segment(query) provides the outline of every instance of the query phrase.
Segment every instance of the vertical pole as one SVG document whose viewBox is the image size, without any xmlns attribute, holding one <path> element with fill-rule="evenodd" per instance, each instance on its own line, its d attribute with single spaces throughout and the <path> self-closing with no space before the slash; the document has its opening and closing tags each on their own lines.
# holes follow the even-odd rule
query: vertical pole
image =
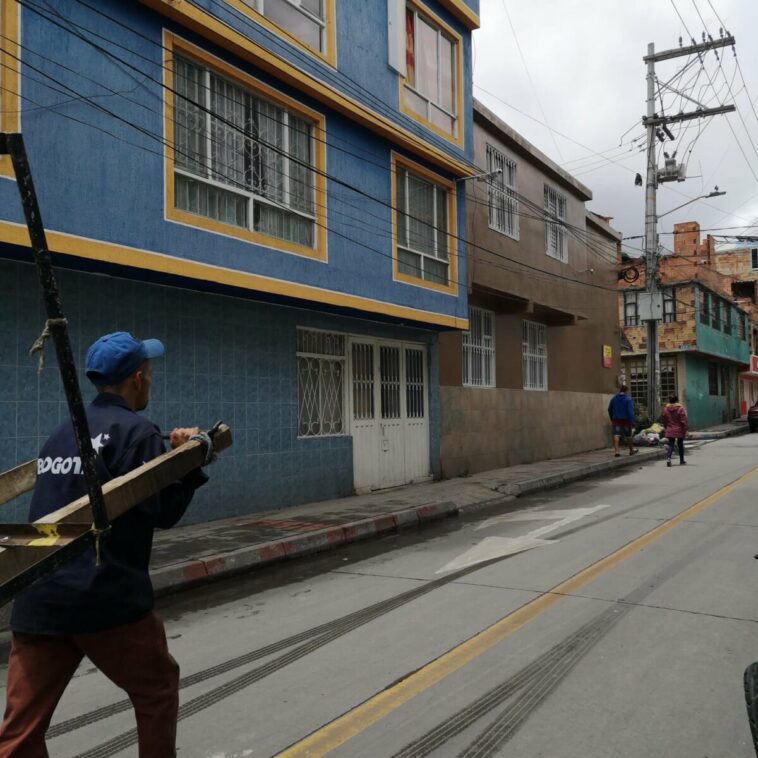
<svg viewBox="0 0 758 758">
<path fill-rule="evenodd" d="M 43 295 L 48 320 L 47 327 L 54 343 L 62 381 L 67 400 L 81 461 L 95 529 L 100 533 L 108 528 L 108 521 L 96 468 L 94 452 L 77 376 L 76 369 L 56 281 L 54 276 L 45 234 L 22 134 L 0 134 L 0 153 L 10 154 L 22 203 Z"/>
<path fill-rule="evenodd" d="M 658 261 L 657 218 L 656 204 L 657 170 L 655 127 L 650 121 L 647 126 L 647 168 L 645 216 L 646 291 L 653 297 L 660 291 L 657 275 Z M 659 406 L 658 389 L 660 381 L 658 330 L 657 320 L 653 319 L 647 321 L 647 370 L 648 390 L 647 401 L 650 420 L 655 421 L 659 414 Z M 652 119 L 655 114 L 655 62 L 649 58 L 647 65 L 647 118 Z M 655 51 L 653 42 L 648 44 L 648 56 L 652 57 Z"/>
</svg>

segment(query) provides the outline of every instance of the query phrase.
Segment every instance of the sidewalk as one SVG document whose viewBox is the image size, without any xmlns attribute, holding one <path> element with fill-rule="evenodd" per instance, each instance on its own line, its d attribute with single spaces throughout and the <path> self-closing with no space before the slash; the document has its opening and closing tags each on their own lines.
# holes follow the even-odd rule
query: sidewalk
<svg viewBox="0 0 758 758">
<path fill-rule="evenodd" d="M 459 515 L 462 510 L 507 502 L 515 498 L 557 487 L 591 476 L 645 463 L 662 457 L 664 449 L 660 447 L 640 449 L 638 455 L 614 458 L 609 448 L 567 457 L 483 472 L 469 477 L 405 486 L 367 494 L 297 506 L 281 510 L 180 527 L 156 534 L 151 569 L 152 580 L 157 594 L 165 594 L 181 590 L 191 585 L 251 570 L 277 561 L 323 551 L 345 544 L 429 522 Z M 692 439 L 708 440 L 743 434 L 748 431 L 746 422 L 734 422 L 691 434 Z"/>
</svg>

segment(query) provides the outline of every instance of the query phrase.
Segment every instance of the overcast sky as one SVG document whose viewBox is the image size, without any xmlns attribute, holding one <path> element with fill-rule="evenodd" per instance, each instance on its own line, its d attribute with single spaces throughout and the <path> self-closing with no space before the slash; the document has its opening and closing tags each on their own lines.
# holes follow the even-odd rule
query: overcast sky
<svg viewBox="0 0 758 758">
<path fill-rule="evenodd" d="M 725 48 L 721 65 L 712 51 L 705 57 L 705 71 L 698 76 L 699 63 L 690 67 L 679 82 L 684 92 L 709 107 L 734 101 L 740 113 L 692 122 L 688 131 L 671 126 L 678 145 L 667 141 L 665 151 L 679 150 L 677 159 L 688 156 L 688 181 L 662 185 L 658 194 L 658 213 L 663 213 L 718 186 L 729 194 L 696 202 L 663 218 L 659 225 L 661 244 L 670 248 L 673 223 L 698 220 L 702 228 L 744 226 L 758 223 L 758 114 L 758 92 L 758 0 L 578 0 L 481 0 L 481 29 L 474 34 L 474 96 L 593 191 L 590 209 L 615 218 L 611 224 L 626 236 L 642 234 L 644 219 L 644 188 L 634 186 L 635 173 L 645 174 L 645 156 L 635 148 L 644 146 L 644 140 L 630 141 L 644 133 L 640 120 L 646 109 L 646 67 L 642 60 L 651 41 L 658 51 L 678 47 L 680 34 L 687 46 L 689 37 L 676 11 L 699 43 L 704 24 L 714 38 L 719 36 L 719 16 L 736 39 L 737 58 L 747 86 L 746 90 L 730 48 Z M 657 64 L 656 73 L 661 81 L 669 81 L 688 60 L 684 57 Z M 682 111 L 682 100 L 671 92 L 664 98 L 667 116 Z M 747 230 L 738 228 L 713 234 L 745 234 Z M 642 246 L 642 240 L 628 240 L 629 249 Z M 696 108 L 693 102 L 683 102 L 685 112 Z M 758 234 L 758 225 L 747 233 Z M 704 128 L 696 142 L 698 128 Z"/>
</svg>

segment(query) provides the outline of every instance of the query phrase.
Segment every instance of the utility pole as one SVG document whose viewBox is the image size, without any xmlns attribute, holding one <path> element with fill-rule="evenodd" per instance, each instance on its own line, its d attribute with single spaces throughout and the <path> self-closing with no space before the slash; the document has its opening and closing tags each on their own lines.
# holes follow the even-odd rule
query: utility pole
<svg viewBox="0 0 758 758">
<path fill-rule="evenodd" d="M 656 154 L 656 138 L 665 140 L 666 136 L 674 139 L 666 125 L 692 119 L 707 117 L 734 111 L 735 105 L 707 108 L 694 101 L 699 106 L 697 110 L 668 117 L 655 113 L 656 81 L 655 62 L 693 55 L 700 56 L 707 51 L 735 45 L 734 36 L 728 35 L 715 40 L 710 39 L 703 43 L 655 53 L 654 43 L 649 43 L 647 53 L 643 60 L 647 66 L 647 112 L 642 121 L 647 133 L 647 159 L 645 213 L 645 258 L 646 270 L 645 297 L 640 300 L 640 312 L 643 320 L 647 322 L 647 339 L 648 415 L 652 422 L 658 418 L 660 409 L 660 353 L 658 337 L 658 323 L 663 313 L 663 301 L 658 268 L 660 259 L 657 230 L 656 195 L 658 184 L 669 181 L 685 181 L 685 164 L 676 164 L 676 152 L 671 159 L 667 157 L 664 168 L 658 169 Z"/>
</svg>

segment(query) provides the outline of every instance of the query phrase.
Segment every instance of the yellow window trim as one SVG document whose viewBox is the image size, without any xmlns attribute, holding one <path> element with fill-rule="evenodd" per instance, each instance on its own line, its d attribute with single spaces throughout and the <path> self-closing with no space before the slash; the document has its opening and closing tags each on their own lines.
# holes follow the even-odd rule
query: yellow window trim
<svg viewBox="0 0 758 758">
<path fill-rule="evenodd" d="M 462 149 L 464 145 L 463 88 L 463 44 L 462 37 L 424 5 L 416 0 L 407 0 L 406 6 L 411 6 L 418 11 L 421 15 L 425 16 L 455 41 L 456 69 L 456 135 L 452 135 L 417 113 L 406 104 L 405 97 L 406 78 L 398 75 L 400 109 L 402 113 Z"/>
<path fill-rule="evenodd" d="M 458 290 L 458 279 L 457 197 L 455 183 L 447 180 L 415 162 L 393 152 L 392 157 L 391 186 L 392 217 L 393 261 L 393 280 L 423 288 L 432 290 L 455 296 Z M 399 267 L 397 215 L 399 211 L 397 203 L 397 169 L 399 165 L 437 185 L 444 187 L 448 192 L 448 232 L 450 241 L 448 255 L 448 284 L 444 285 L 432 282 L 400 272 Z"/>
<path fill-rule="evenodd" d="M 143 4 L 257 67 L 261 70 L 342 114 L 398 146 L 458 176 L 466 176 L 472 173 L 473 165 L 457 159 L 362 104 L 338 92 L 334 88 L 284 60 L 223 23 L 213 15 L 188 2 L 177 3 L 173 0 L 140 0 Z"/>
<path fill-rule="evenodd" d="M 0 131 L 13 133 L 20 131 L 20 78 L 18 70 L 20 65 L 14 56 L 19 57 L 18 41 L 20 36 L 19 25 L 19 6 L 15 0 L 0 0 L 0 32 L 3 36 L 0 57 L 0 78 L 2 85 L 0 92 Z M 15 177 L 9 155 L 0 156 L 0 176 Z"/>
<path fill-rule="evenodd" d="M 298 299 L 400 318 L 410 319 L 418 322 L 465 330 L 469 328 L 468 319 L 434 312 L 411 308 L 368 298 L 248 273 L 179 258 L 158 252 L 135 248 L 51 230 L 47 230 L 46 235 L 49 248 L 52 252 L 83 259 L 103 262 L 115 265 L 145 270 L 252 291 L 274 294 Z M 0 221 L 0 241 L 17 246 L 30 247 L 27 226 L 6 221 Z"/>
<path fill-rule="evenodd" d="M 171 33 L 164 30 L 163 42 L 164 52 L 164 81 L 165 85 L 164 134 L 166 142 L 165 159 L 165 218 L 169 220 L 274 248 L 281 251 L 311 258 L 327 263 L 326 168 L 325 119 L 322 115 L 285 96 L 254 78 Z M 322 135 L 317 139 L 313 139 L 315 163 L 314 181 L 315 195 L 315 244 L 313 248 L 222 222 L 176 208 L 174 192 L 173 115 L 173 56 L 175 52 L 179 53 L 239 84 L 246 89 L 259 94 L 312 122 L 315 135 Z"/>
<path fill-rule="evenodd" d="M 225 0 L 228 4 L 244 15 L 252 19 L 258 24 L 283 39 L 286 43 L 297 46 L 305 52 L 336 68 L 337 63 L 336 48 L 336 15 L 335 0 L 325 0 L 325 10 L 326 14 L 325 25 L 326 51 L 320 51 L 300 40 L 291 32 L 272 21 L 264 15 L 255 10 L 241 0 Z"/>
<path fill-rule="evenodd" d="M 463 0 L 437 0 L 441 5 L 458 20 L 465 25 L 468 29 L 473 30 L 480 28 L 480 16 L 472 10 Z"/>
</svg>

